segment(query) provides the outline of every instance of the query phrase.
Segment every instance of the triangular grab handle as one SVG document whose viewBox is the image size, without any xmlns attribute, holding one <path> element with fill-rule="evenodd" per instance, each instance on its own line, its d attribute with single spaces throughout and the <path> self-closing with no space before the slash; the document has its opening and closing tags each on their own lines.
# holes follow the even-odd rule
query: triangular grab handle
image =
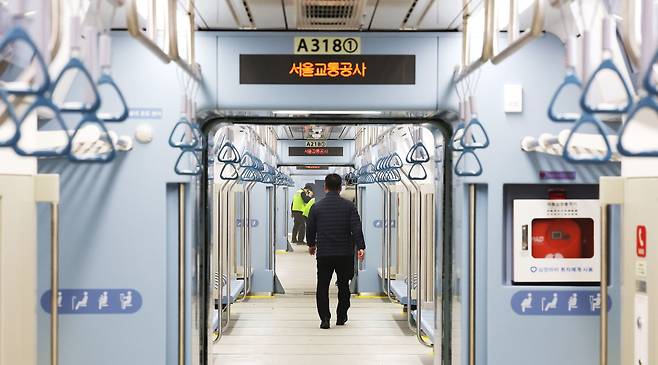
<svg viewBox="0 0 658 365">
<path fill-rule="evenodd" d="M 624 139 L 628 127 L 632 124 L 640 122 L 635 119 L 638 112 L 645 109 L 648 109 L 658 113 L 658 103 L 652 95 L 648 95 L 640 100 L 629 114 L 619 133 L 617 148 L 621 155 L 632 157 L 658 157 L 658 148 L 651 150 L 634 151 L 626 146 Z"/>
<path fill-rule="evenodd" d="M 169 139 L 169 145 L 174 148 L 191 149 L 196 148 L 199 142 L 193 125 L 186 117 L 182 117 L 175 125 L 171 132 Z M 180 139 L 181 140 L 175 140 L 176 132 L 181 129 L 185 130 Z M 184 141 L 188 131 L 191 135 L 190 141 Z"/>
<path fill-rule="evenodd" d="M 202 166 L 201 162 L 199 158 L 193 149 L 189 149 L 185 148 L 181 152 L 176 162 L 174 170 L 177 175 L 190 176 L 196 176 L 200 174 L 202 170 Z M 193 165 L 190 169 L 182 168 L 184 163 L 183 158 L 186 155 L 191 157 Z"/>
<path fill-rule="evenodd" d="M 580 102 L 581 108 L 588 114 L 602 113 L 609 114 L 623 114 L 628 112 L 632 108 L 633 98 L 628 86 L 625 81 L 620 71 L 611 59 L 605 59 L 594 72 L 585 86 L 581 95 Z M 626 96 L 626 103 L 619 105 L 590 105 L 588 101 L 588 96 L 594 81 L 597 78 L 598 74 L 606 70 L 611 71 L 615 74 L 621 83 Z"/>
<path fill-rule="evenodd" d="M 126 101 L 124 96 L 121 90 L 109 74 L 102 74 L 97 83 L 98 86 L 106 85 L 113 89 L 118 97 L 121 105 L 121 112 L 114 114 L 98 112 L 97 117 L 107 123 L 122 122 L 128 119 L 129 115 L 129 108 Z M 101 101 L 101 107 L 102 105 L 102 99 Z"/>
<path fill-rule="evenodd" d="M 483 172 L 483 168 L 481 163 L 478 157 L 473 150 L 469 149 L 464 149 L 455 164 L 454 171 L 455 175 L 462 177 L 471 177 L 480 176 Z M 473 156 L 473 160 L 477 163 L 477 167 L 473 169 L 466 169 L 464 165 L 465 163 L 464 158 L 469 155 Z"/>
<path fill-rule="evenodd" d="M 608 138 L 608 134 L 613 132 L 601 122 L 598 118 L 591 114 L 584 113 L 574 126 L 565 143 L 563 149 L 563 158 L 570 163 L 604 163 L 609 162 L 612 156 L 612 150 Z M 605 147 L 605 153 L 600 157 L 590 157 L 586 158 L 578 157 L 572 151 L 577 149 L 572 146 L 574 136 L 581 127 L 588 124 L 594 125 L 597 132 L 603 139 Z"/>
<path fill-rule="evenodd" d="M 406 156 L 406 163 L 422 163 L 430 161 L 430 156 L 426 148 L 422 142 L 418 142 L 413 145 L 409 151 Z"/>
<path fill-rule="evenodd" d="M 17 85 L 12 85 L 12 83 L 5 83 L 3 90 L 9 94 L 20 95 L 44 95 L 50 88 L 51 84 L 51 80 L 49 76 L 48 67 L 43 56 L 40 52 L 39 49 L 27 32 L 21 26 L 16 26 L 10 30 L 0 42 L 0 54 L 4 54 L 7 47 L 12 44 L 21 41 L 26 43 L 32 50 L 38 68 L 41 73 L 40 79 L 41 77 L 42 84 L 33 88 L 15 83 Z"/>
<path fill-rule="evenodd" d="M 490 143 L 488 135 L 481 122 L 476 118 L 475 118 L 470 121 L 466 125 L 463 131 L 460 141 L 461 146 L 466 149 L 483 149 L 488 147 Z M 483 141 L 476 141 L 474 136 L 470 132 L 473 130 L 479 128 L 482 132 Z M 467 141 L 467 136 L 471 135 L 471 142 Z"/>
<path fill-rule="evenodd" d="M 556 112 L 555 107 L 560 94 L 566 88 L 570 86 L 574 86 L 582 90 L 582 84 L 579 78 L 574 74 L 570 72 L 565 78 L 553 95 L 548 108 L 548 117 L 551 121 L 560 123 L 569 122 L 574 122 L 579 119 L 580 113 L 575 112 L 571 112 L 561 113 Z"/>
</svg>

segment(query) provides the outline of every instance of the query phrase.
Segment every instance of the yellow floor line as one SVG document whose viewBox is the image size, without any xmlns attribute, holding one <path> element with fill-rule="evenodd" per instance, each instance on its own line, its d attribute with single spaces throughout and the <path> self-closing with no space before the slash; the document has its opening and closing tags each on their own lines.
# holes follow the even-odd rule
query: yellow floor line
<svg viewBox="0 0 658 365">
<path fill-rule="evenodd" d="M 276 253 L 279 254 L 288 254 L 289 252 L 285 250 L 276 250 Z"/>
<path fill-rule="evenodd" d="M 251 296 L 247 296 L 247 298 L 252 299 L 270 299 L 274 298 L 274 296 L 260 295 L 255 295 Z"/>
</svg>

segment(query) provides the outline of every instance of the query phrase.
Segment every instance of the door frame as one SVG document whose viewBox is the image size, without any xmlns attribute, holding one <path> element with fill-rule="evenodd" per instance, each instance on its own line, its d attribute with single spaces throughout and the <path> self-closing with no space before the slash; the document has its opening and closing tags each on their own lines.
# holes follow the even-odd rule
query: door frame
<svg viewBox="0 0 658 365">
<path fill-rule="evenodd" d="M 303 125 L 311 122 L 332 125 L 397 125 L 401 124 L 420 125 L 430 130 L 435 138 L 435 146 L 441 149 L 443 171 L 441 175 L 443 181 L 441 194 L 442 198 L 442 248 L 436 251 L 436 256 L 441 255 L 441 289 L 435 291 L 435 303 L 441 303 L 441 342 L 440 347 L 442 364 L 451 365 L 452 321 L 452 305 L 453 297 L 452 274 L 453 247 L 452 238 L 452 218 L 453 184 L 452 153 L 449 144 L 453 134 L 451 123 L 456 117 L 451 113 L 427 117 L 413 118 L 409 117 L 401 118 L 363 118 L 346 116 L 298 117 L 291 118 L 275 117 L 226 116 L 232 113 L 212 113 L 199 117 L 205 147 L 208 146 L 208 135 L 219 128 L 238 124 L 257 125 Z M 212 354 L 210 350 L 212 343 L 208 334 L 209 298 L 212 298 L 212 282 L 210 266 L 210 258 L 207 254 L 210 241 L 210 234 L 207 221 L 209 205 L 208 192 L 208 169 L 203 167 L 198 186 L 199 190 L 198 211 L 200 218 L 197 225 L 198 236 L 201 240 L 198 262 L 196 264 L 199 289 L 197 294 L 200 298 L 193 298 L 193 302 L 198 306 L 199 339 L 199 349 L 193 349 L 193 359 L 202 365 L 209 365 L 208 359 Z M 209 157 L 207 147 L 202 151 L 202 166 L 208 166 Z M 436 280 L 435 285 L 440 283 Z"/>
</svg>

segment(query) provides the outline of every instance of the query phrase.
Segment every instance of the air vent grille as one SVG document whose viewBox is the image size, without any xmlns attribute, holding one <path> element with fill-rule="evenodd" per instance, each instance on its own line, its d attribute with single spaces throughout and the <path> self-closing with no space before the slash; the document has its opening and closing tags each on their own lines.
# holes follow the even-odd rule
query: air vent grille
<svg viewBox="0 0 658 365">
<path fill-rule="evenodd" d="M 361 18 L 366 0 L 297 0 L 297 29 L 346 30 L 358 30 L 361 26 Z"/>
</svg>

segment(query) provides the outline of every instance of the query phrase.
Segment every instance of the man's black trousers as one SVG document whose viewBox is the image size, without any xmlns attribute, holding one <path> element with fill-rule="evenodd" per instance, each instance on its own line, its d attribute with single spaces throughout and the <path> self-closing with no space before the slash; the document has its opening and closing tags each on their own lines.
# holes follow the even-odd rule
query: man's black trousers
<svg viewBox="0 0 658 365">
<path fill-rule="evenodd" d="M 292 215 L 294 223 L 292 233 L 292 243 L 299 243 L 304 242 L 305 232 L 306 227 L 305 222 L 305 218 L 301 211 L 292 211 Z"/>
<path fill-rule="evenodd" d="M 327 257 L 317 257 L 317 278 L 316 299 L 317 309 L 321 320 L 331 318 L 331 313 L 329 307 L 329 286 L 335 270 L 337 276 L 338 298 L 337 317 L 341 319 L 345 317 L 350 306 L 350 291 L 349 284 L 354 275 L 354 256 L 331 256 Z"/>
</svg>

